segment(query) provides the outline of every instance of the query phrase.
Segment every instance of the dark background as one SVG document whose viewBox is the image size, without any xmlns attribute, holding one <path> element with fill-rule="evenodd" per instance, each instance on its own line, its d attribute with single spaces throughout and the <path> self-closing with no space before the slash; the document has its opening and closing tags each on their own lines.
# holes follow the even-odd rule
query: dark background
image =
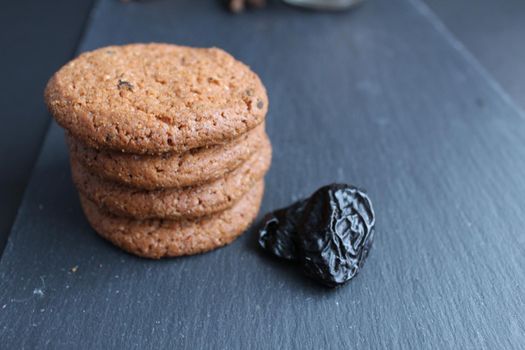
<svg viewBox="0 0 525 350">
<path fill-rule="evenodd" d="M 0 253 L 4 246 L 46 131 L 50 118 L 43 103 L 42 93 L 47 80 L 55 70 L 73 57 L 94 0 L 56 0 L 50 1 L 24 0 L 20 1 L 3 1 L 0 13 L 0 44 L 2 51 L 0 58 L 1 87 L 0 106 L 2 117 L 2 127 L 0 131 L 0 163 L 4 166 L 0 176 Z M 429 6 L 450 30 L 495 79 L 518 105 L 525 109 L 525 46 L 523 42 L 525 34 L 525 0 L 425 0 Z"/>
<path fill-rule="evenodd" d="M 0 58 L 1 81 L 0 108 L 2 119 L 2 126 L 0 130 L 0 161 L 2 165 L 0 177 L 0 253 L 4 247 L 33 166 L 39 152 L 50 119 L 43 102 L 43 90 L 48 79 L 56 70 L 74 55 L 93 2 L 92 0 L 54 0 L 50 1 L 25 0 L 21 1 L 3 1 L 0 7 L 0 44 L 2 48 Z"/>
</svg>

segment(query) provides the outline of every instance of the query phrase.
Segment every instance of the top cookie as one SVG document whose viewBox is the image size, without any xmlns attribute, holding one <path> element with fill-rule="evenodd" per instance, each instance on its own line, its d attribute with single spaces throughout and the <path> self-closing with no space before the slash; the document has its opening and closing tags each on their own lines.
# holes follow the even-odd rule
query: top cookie
<svg viewBox="0 0 525 350">
<path fill-rule="evenodd" d="M 123 46 L 111 46 L 84 53 L 61 68 L 49 81 L 45 91 L 45 99 L 49 109 L 59 124 L 70 131 L 73 136 L 96 148 L 107 148 L 141 154 L 156 154 L 166 152 L 183 152 L 193 148 L 215 144 L 235 137 L 251 129 L 263 121 L 268 107 L 268 101 L 265 89 L 257 75 L 246 66 L 221 49 L 215 48 L 194 48 L 165 44 L 132 44 Z"/>
</svg>

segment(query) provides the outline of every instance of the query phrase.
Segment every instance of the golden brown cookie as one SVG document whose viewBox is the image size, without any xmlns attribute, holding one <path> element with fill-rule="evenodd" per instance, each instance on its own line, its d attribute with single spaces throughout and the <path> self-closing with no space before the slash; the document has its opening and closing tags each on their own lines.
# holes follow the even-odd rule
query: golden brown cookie
<svg viewBox="0 0 525 350">
<path fill-rule="evenodd" d="M 239 201 L 233 207 L 222 212 L 198 219 L 177 221 L 165 220 L 137 220 L 119 217 L 106 213 L 85 197 L 80 196 L 82 206 L 87 219 L 98 234 L 127 252 L 143 257 L 158 259 L 165 257 L 172 257 L 202 253 L 225 245 L 231 242 L 246 230 L 257 215 L 263 194 L 264 182 L 260 181 Z"/>
<path fill-rule="evenodd" d="M 229 54 L 218 48 L 194 48 L 165 44 L 133 44 L 122 46 L 111 46 L 84 53 L 61 68 L 49 81 L 45 91 L 45 98 L 47 105 L 57 122 L 75 137 L 92 147 L 106 148 L 140 154 L 157 154 L 167 152 L 181 153 L 194 148 L 221 143 L 223 140 L 237 137 L 263 122 L 268 106 L 266 91 L 258 76 L 244 64 L 236 60 Z"/>
<path fill-rule="evenodd" d="M 139 219 L 161 218 L 168 219 L 189 218 L 203 216 L 227 209 L 233 205 L 259 181 L 263 178 L 270 165 L 271 159 L 271 145 L 266 142 L 261 145 L 261 149 L 255 153 L 241 166 L 225 176 L 212 182 L 197 186 L 149 191 L 133 188 L 102 179 L 92 174 L 72 157 L 71 161 L 72 175 L 78 190 L 98 206 L 116 215 Z"/>
<path fill-rule="evenodd" d="M 215 180 L 238 167 L 265 143 L 269 143 L 263 124 L 225 144 L 199 148 L 180 154 L 165 154 L 161 156 L 147 155 L 136 155 L 113 151 L 103 151 L 87 147 L 71 137 L 68 138 L 69 148 L 73 158 L 77 159 L 86 167 L 99 176 L 133 187 L 152 190 L 154 189 L 192 186 Z"/>
</svg>

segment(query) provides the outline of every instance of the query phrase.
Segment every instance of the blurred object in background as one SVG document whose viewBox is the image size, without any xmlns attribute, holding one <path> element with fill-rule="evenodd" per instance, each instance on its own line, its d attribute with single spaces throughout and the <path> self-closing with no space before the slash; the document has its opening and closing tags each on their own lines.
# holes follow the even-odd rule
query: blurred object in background
<svg viewBox="0 0 525 350">
<path fill-rule="evenodd" d="M 266 4 L 266 0 L 228 0 L 228 6 L 230 11 L 235 13 L 239 13 L 243 11 L 246 7 L 248 5 L 249 7 L 260 8 L 265 6 Z"/>
<path fill-rule="evenodd" d="M 296 6 L 318 10 L 345 10 L 360 3 L 364 0 L 283 0 L 285 3 Z M 266 0 L 227 0 L 227 4 L 230 11 L 234 13 L 242 13 L 247 7 L 254 8 L 263 8 L 266 4 Z"/>
<path fill-rule="evenodd" d="M 349 8 L 362 2 L 364 0 L 285 0 L 283 1 L 291 5 L 299 6 L 313 9 L 322 10 L 340 10 Z"/>
</svg>

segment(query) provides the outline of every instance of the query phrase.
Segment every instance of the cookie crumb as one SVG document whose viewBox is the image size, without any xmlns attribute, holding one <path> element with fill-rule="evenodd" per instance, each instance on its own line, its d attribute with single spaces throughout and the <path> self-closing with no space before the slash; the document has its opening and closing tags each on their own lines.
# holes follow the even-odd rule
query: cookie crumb
<svg viewBox="0 0 525 350">
<path fill-rule="evenodd" d="M 44 293 L 43 289 L 39 288 L 37 288 L 33 290 L 33 295 L 35 295 L 41 298 L 44 297 L 45 293 Z"/>
</svg>

